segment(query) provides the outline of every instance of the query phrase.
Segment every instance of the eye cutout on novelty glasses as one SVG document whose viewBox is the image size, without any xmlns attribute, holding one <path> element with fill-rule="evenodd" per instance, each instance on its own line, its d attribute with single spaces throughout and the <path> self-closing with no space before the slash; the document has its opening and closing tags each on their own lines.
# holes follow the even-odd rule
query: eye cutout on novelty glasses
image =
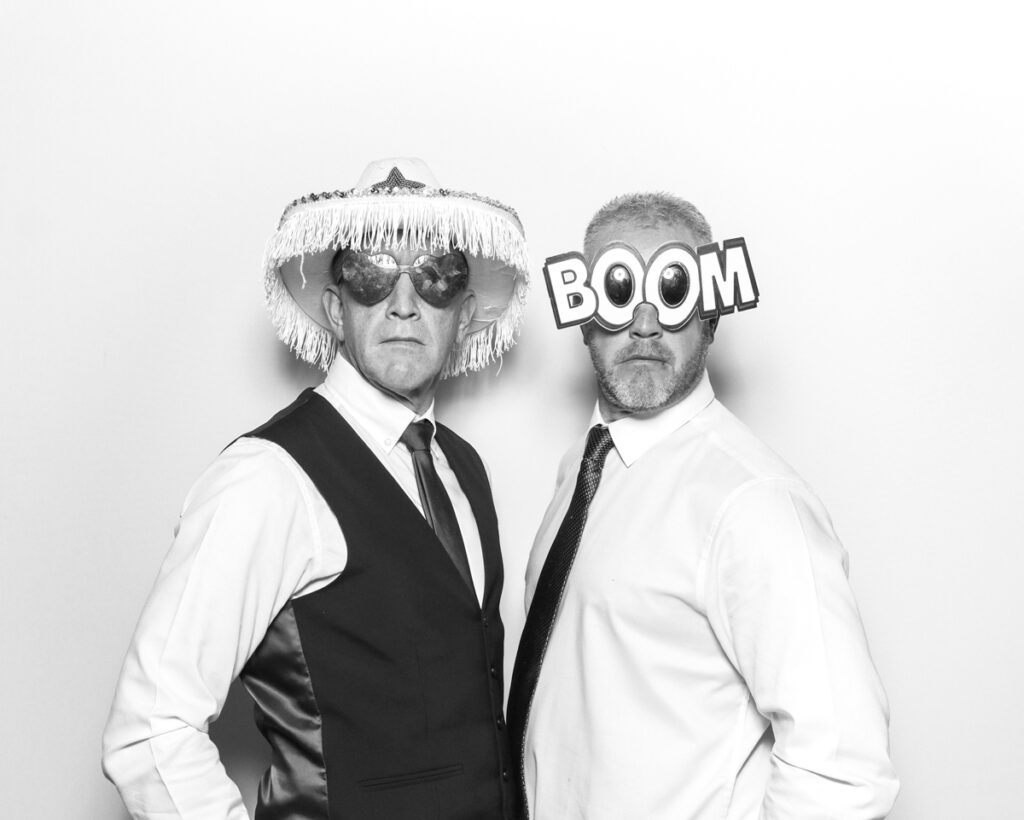
<svg viewBox="0 0 1024 820">
<path fill-rule="evenodd" d="M 668 242 L 657 248 L 646 263 L 639 251 L 624 242 L 611 242 L 599 249 L 589 266 L 583 254 L 572 252 L 546 258 L 543 270 L 557 327 L 562 328 L 582 324 L 593 319 L 607 330 L 616 331 L 630 325 L 638 306 L 647 302 L 656 308 L 659 323 L 667 330 L 678 330 L 687 324 L 695 313 L 705 320 L 757 306 L 759 293 L 744 239 L 735 238 L 694 248 L 682 242 Z"/>
</svg>

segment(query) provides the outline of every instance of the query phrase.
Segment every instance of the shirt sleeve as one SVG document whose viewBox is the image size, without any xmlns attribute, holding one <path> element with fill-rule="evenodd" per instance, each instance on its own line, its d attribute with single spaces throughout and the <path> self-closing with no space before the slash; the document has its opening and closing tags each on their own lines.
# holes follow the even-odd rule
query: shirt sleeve
<svg viewBox="0 0 1024 820">
<path fill-rule="evenodd" d="M 171 547 L 137 625 L 120 677 L 104 737 L 103 771 L 115 783 L 131 816 L 137 820 L 248 820 L 239 790 L 228 777 L 208 733 L 209 724 L 219 715 L 231 684 L 262 639 L 269 624 L 291 596 L 317 576 L 321 552 L 320 529 L 308 487 L 295 462 L 280 449 L 262 440 L 241 439 L 226 450 L 201 477 L 187 497 Z"/>
<path fill-rule="evenodd" d="M 745 680 L 757 710 L 770 722 L 775 736 L 770 775 L 759 820 L 863 820 L 886 817 L 899 790 L 888 750 L 888 703 L 868 650 L 864 630 L 847 576 L 847 557 L 819 500 L 797 481 L 775 479 L 755 482 L 738 490 L 726 505 L 712 538 L 706 579 L 708 619 L 727 654 Z"/>
</svg>

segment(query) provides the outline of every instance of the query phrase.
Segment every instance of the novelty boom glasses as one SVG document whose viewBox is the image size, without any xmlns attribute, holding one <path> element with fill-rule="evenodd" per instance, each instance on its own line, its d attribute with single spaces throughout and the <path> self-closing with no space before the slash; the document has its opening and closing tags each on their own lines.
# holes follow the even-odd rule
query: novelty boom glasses
<svg viewBox="0 0 1024 820">
<path fill-rule="evenodd" d="M 332 262 L 332 274 L 336 283 L 344 282 L 355 300 L 366 306 L 375 305 L 390 295 L 403 273 L 408 273 L 417 294 L 427 303 L 438 308 L 446 308 L 467 287 L 469 278 L 468 261 L 462 252 L 453 250 L 440 256 L 425 254 L 417 256 L 411 265 L 400 265 L 391 254 L 384 252 L 365 253 L 346 247 L 338 253 Z"/>
<path fill-rule="evenodd" d="M 607 330 L 618 331 L 632 323 L 636 308 L 643 303 L 653 304 L 657 312 L 659 323 L 667 330 L 677 330 L 687 324 L 696 312 L 704 321 L 738 310 L 750 309 L 757 305 L 759 294 L 744 239 L 736 238 L 695 248 L 681 242 L 671 242 L 661 245 L 646 262 L 636 248 L 621 242 L 612 242 L 600 248 L 589 267 L 583 254 L 575 252 L 548 257 L 543 268 L 557 327 L 563 328 L 594 320 Z"/>
</svg>

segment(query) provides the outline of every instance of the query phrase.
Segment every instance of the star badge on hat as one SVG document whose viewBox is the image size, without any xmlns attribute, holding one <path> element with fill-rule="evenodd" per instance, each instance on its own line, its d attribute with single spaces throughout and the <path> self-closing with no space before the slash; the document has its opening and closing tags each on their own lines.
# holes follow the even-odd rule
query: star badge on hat
<svg viewBox="0 0 1024 820">
<path fill-rule="evenodd" d="M 370 190 L 376 192 L 385 189 L 404 188 L 417 189 L 426 187 L 424 183 L 416 181 L 407 180 L 399 168 L 395 165 L 391 170 L 387 177 L 383 181 L 373 184 Z"/>
</svg>

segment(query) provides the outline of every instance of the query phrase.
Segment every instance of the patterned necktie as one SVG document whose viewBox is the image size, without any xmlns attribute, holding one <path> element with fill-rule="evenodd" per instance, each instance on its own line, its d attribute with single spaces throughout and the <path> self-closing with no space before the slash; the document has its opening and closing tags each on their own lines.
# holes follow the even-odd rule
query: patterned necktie
<svg viewBox="0 0 1024 820">
<path fill-rule="evenodd" d="M 574 491 L 567 511 L 543 565 L 527 617 L 517 653 L 509 694 L 507 713 L 513 752 L 517 757 L 520 780 L 524 784 L 524 748 L 527 719 L 546 649 L 565 587 L 587 519 L 589 507 L 599 485 L 605 459 L 613 444 L 608 428 L 598 424 L 590 430 Z"/>
<path fill-rule="evenodd" d="M 409 450 L 412 457 L 417 486 L 424 516 L 432 528 L 460 574 L 471 590 L 474 588 L 465 547 L 452 503 L 437 473 L 430 450 L 430 444 L 434 429 L 430 420 L 409 423 L 400 440 Z"/>
</svg>

